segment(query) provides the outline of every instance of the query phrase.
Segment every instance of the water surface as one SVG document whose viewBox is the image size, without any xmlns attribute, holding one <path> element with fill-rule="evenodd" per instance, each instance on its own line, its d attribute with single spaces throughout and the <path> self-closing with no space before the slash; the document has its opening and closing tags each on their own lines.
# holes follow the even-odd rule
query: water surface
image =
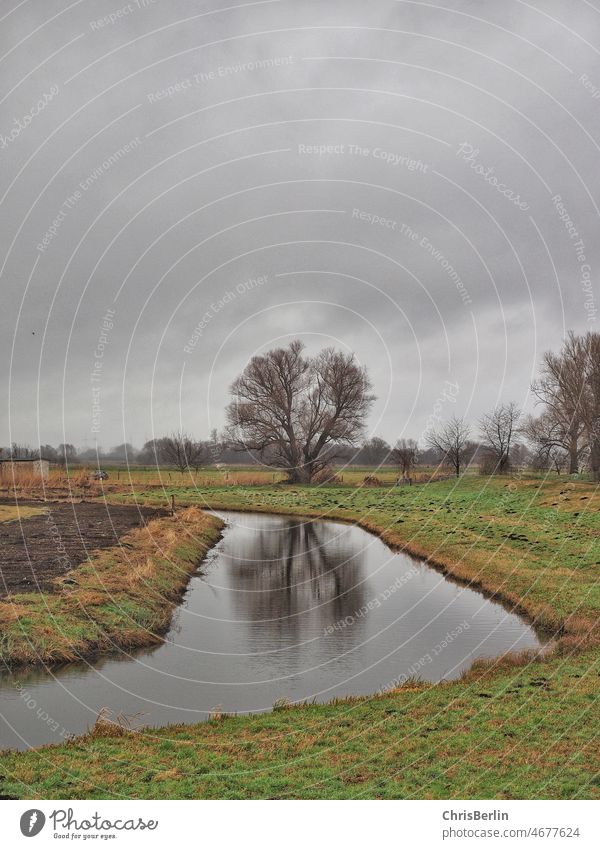
<svg viewBox="0 0 600 849">
<path fill-rule="evenodd" d="M 477 658 L 541 645 L 539 637 L 526 622 L 473 590 L 463 587 L 409 556 L 391 551 L 382 541 L 359 528 L 332 522 L 231 512 L 219 514 L 228 522 L 224 536 L 192 579 L 182 605 L 178 609 L 164 645 L 51 670 L 21 671 L 0 676 L 0 747 L 25 747 L 60 741 L 65 735 L 88 730 L 102 707 L 129 715 L 138 714 L 137 724 L 159 725 L 205 720 L 212 711 L 251 712 L 270 710 L 277 699 L 326 701 L 338 696 L 375 693 L 413 676 L 429 681 L 455 678 Z"/>
</svg>

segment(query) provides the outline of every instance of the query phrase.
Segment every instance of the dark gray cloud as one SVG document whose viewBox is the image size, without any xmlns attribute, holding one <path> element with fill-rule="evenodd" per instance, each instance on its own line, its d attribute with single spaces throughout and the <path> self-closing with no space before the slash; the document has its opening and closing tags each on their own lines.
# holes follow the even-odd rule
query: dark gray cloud
<svg viewBox="0 0 600 849">
<path fill-rule="evenodd" d="M 131 1 L 13 3 L 0 6 L 0 160 L 2 288 L 3 295 L 2 388 L 6 396 L 0 441 L 137 442 L 181 425 L 201 435 L 222 424 L 228 385 L 254 352 L 300 335 L 311 350 L 332 343 L 353 350 L 371 371 L 378 396 L 370 427 L 391 440 L 402 434 L 419 436 L 447 379 L 460 385 L 453 409 L 474 419 L 501 398 L 530 406 L 528 387 L 543 349 L 558 346 L 565 330 L 595 327 L 600 133 L 600 12 L 582 0 L 533 4 L 451 1 L 443 6 L 422 3 L 289 0 L 262 3 Z"/>
</svg>

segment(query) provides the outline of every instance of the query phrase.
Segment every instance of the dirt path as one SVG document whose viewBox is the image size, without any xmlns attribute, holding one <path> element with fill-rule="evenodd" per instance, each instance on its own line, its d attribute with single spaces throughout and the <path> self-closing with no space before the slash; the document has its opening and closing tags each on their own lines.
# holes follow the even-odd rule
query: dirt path
<svg viewBox="0 0 600 849">
<path fill-rule="evenodd" d="M 164 515 L 164 511 L 152 508 L 123 505 L 108 505 L 102 502 L 88 503 L 51 503 L 43 505 L 36 503 L 36 507 L 43 506 L 47 513 L 18 521 L 0 523 L 0 598 L 12 593 L 51 589 L 52 578 L 60 576 L 84 561 L 93 550 L 114 546 L 124 534 L 158 516 Z"/>
</svg>

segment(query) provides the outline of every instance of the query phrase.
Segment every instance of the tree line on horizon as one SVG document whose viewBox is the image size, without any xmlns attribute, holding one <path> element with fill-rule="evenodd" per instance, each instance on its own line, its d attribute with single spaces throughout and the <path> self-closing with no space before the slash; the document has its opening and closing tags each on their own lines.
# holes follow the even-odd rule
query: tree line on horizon
<svg viewBox="0 0 600 849">
<path fill-rule="evenodd" d="M 478 420 L 476 434 L 464 417 L 454 416 L 423 434 L 420 440 L 400 438 L 393 447 L 378 435 L 365 439 L 365 422 L 375 398 L 366 368 L 358 364 L 354 355 L 326 348 L 314 356 L 307 356 L 300 340 L 253 357 L 231 386 L 231 401 L 227 408 L 227 428 L 220 436 L 215 429 L 208 440 L 199 440 L 182 431 L 147 441 L 141 450 L 126 442 L 105 452 L 98 448 L 77 450 L 73 444 L 42 445 L 35 449 L 18 443 L 0 450 L 0 460 L 44 458 L 63 466 L 108 462 L 142 465 L 169 465 L 183 472 L 217 464 L 260 464 L 283 469 L 291 482 L 304 483 L 331 478 L 336 464 L 353 464 L 374 467 L 393 464 L 406 479 L 416 464 L 445 464 L 458 476 L 468 466 L 476 465 L 483 474 L 506 474 L 516 466 L 574 474 L 587 468 L 600 480 L 600 334 L 592 332 L 579 336 L 570 331 L 558 353 L 544 353 L 538 378 L 531 386 L 540 414 L 525 416 L 514 402 L 501 403 Z"/>
<path fill-rule="evenodd" d="M 592 331 L 582 335 L 569 332 L 558 353 L 548 351 L 543 356 L 538 379 L 530 387 L 541 413 L 524 416 L 515 402 L 503 403 L 479 420 L 481 453 L 480 468 L 484 473 L 507 473 L 515 466 L 515 453 L 520 453 L 519 466 L 527 464 L 536 469 L 553 469 L 558 473 L 566 469 L 570 475 L 588 469 L 596 480 L 600 480 L 600 334 Z M 447 459 L 458 474 L 468 455 L 471 429 L 463 418 L 454 417 L 442 427 L 427 436 L 427 443 Z M 518 439 L 525 440 L 526 455 L 524 455 Z"/>
<path fill-rule="evenodd" d="M 228 433 L 232 446 L 268 457 L 272 465 L 285 469 L 290 482 L 310 482 L 330 475 L 329 470 L 340 457 L 340 448 L 355 446 L 364 433 L 366 418 L 375 398 L 366 368 L 359 365 L 354 355 L 327 348 L 312 357 L 305 355 L 303 344 L 297 339 L 285 348 L 278 348 L 253 357 L 231 387 L 232 400 L 227 409 Z M 476 459 L 482 473 L 508 474 L 518 457 L 518 463 L 559 472 L 567 465 L 570 475 L 588 467 L 596 480 L 600 478 L 600 334 L 592 331 L 579 336 L 570 331 L 558 353 L 545 352 L 538 377 L 531 387 L 541 413 L 525 416 L 513 401 L 501 403 L 478 420 L 478 441 L 473 440 L 471 426 L 464 418 L 456 416 L 423 434 L 422 441 L 440 463 L 450 465 L 456 475 Z M 393 448 L 382 440 L 363 443 L 361 451 L 381 454 L 379 464 L 390 461 L 398 466 L 405 478 L 424 453 L 415 439 L 400 439 Z"/>
</svg>

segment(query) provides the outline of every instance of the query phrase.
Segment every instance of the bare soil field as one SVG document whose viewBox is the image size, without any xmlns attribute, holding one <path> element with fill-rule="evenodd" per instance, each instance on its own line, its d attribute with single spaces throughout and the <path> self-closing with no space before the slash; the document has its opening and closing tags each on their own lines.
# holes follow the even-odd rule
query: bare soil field
<svg viewBox="0 0 600 849">
<path fill-rule="evenodd" d="M 152 519 L 165 515 L 165 511 L 156 508 L 125 505 L 110 505 L 100 501 L 93 503 L 48 503 L 44 505 L 44 514 L 0 524 L 0 598 L 12 593 L 52 589 L 52 579 L 63 575 L 85 560 L 95 550 L 115 546 L 123 535 Z M 19 507 L 31 506 L 20 502 Z M 43 506 L 38 502 L 35 507 Z"/>
</svg>

